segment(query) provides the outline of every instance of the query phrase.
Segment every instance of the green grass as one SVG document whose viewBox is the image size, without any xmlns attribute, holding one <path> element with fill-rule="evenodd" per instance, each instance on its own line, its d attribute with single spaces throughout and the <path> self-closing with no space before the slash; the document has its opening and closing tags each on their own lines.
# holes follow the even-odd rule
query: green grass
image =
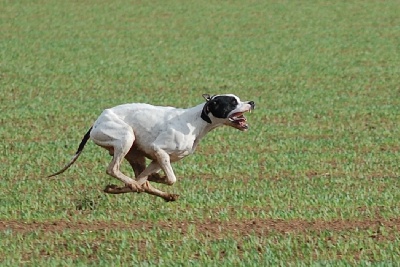
<svg viewBox="0 0 400 267">
<path fill-rule="evenodd" d="M 298 265 L 303 266 L 394 265 L 400 261 L 400 205 L 399 155 L 400 117 L 400 22 L 398 1 L 251 1 L 149 1 L 40 1 L 2 1 L 0 16 L 0 138 L 0 225 L 11 225 L 0 232 L 0 266 L 58 266 L 163 265 L 223 266 Z M 248 116 L 250 131 L 242 133 L 230 128 L 217 129 L 205 137 L 196 153 L 173 166 L 179 181 L 172 187 L 157 187 L 182 195 L 178 202 L 168 203 L 148 195 L 106 195 L 101 192 L 105 184 L 117 182 L 104 173 L 110 158 L 107 152 L 89 143 L 79 161 L 65 173 L 54 179 L 43 178 L 65 164 L 76 149 L 83 135 L 103 109 L 122 103 L 139 102 L 185 107 L 201 103 L 203 94 L 233 93 L 245 100 L 255 100 L 256 111 Z M 285 221 L 285 231 L 275 228 L 243 233 L 233 225 L 251 221 Z M 71 222 L 77 227 L 48 231 L 44 228 L 32 229 L 29 225 L 33 223 Z M 200 226 L 208 222 L 221 222 L 220 232 L 209 232 Z M 334 227 L 322 228 L 294 227 L 308 222 L 312 224 L 333 223 Z M 110 227 L 90 228 L 91 224 L 104 223 Z M 167 224 L 188 226 L 184 232 Z"/>
</svg>

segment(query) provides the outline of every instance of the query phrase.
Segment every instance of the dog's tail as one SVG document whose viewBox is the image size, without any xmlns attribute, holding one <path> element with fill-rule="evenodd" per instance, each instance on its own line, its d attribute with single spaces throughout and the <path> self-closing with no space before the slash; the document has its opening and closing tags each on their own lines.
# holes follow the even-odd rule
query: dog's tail
<svg viewBox="0 0 400 267">
<path fill-rule="evenodd" d="M 92 129 L 92 126 L 84 136 L 79 146 L 77 151 L 68 164 L 64 166 L 64 168 L 59 171 L 48 176 L 47 177 L 49 178 L 58 175 L 62 173 L 70 167 L 78 158 L 83 150 L 85 145 L 90 137 L 90 133 Z"/>
</svg>

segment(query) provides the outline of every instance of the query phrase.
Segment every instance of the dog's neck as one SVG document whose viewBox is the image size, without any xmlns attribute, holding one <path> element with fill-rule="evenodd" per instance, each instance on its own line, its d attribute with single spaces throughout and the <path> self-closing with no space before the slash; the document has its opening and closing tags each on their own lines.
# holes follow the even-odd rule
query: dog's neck
<svg viewBox="0 0 400 267">
<path fill-rule="evenodd" d="M 213 122 L 210 123 L 202 118 L 202 116 L 204 116 L 203 110 L 205 103 L 203 103 L 194 107 L 186 109 L 182 115 L 186 117 L 185 121 L 188 121 L 190 124 L 192 129 L 192 133 L 195 137 L 195 141 L 194 146 L 196 146 L 199 142 L 207 133 L 216 128 L 223 125 L 223 123 Z"/>
</svg>

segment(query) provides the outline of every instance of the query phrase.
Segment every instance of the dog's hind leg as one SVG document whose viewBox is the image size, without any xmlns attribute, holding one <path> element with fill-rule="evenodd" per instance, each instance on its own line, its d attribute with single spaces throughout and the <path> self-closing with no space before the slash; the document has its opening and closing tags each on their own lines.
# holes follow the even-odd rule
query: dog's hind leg
<svg viewBox="0 0 400 267">
<path fill-rule="evenodd" d="M 149 182 L 150 181 L 146 181 L 142 186 L 143 190 L 147 193 L 153 195 L 163 198 L 164 200 L 168 202 L 177 200 L 179 196 L 178 194 L 172 194 L 164 192 L 153 187 Z M 129 193 L 133 192 L 131 188 L 127 186 L 121 187 L 119 187 L 115 185 L 108 185 L 104 191 L 104 192 L 112 194 L 116 194 Z"/>
<path fill-rule="evenodd" d="M 146 166 L 146 161 L 145 156 L 141 152 L 134 148 L 130 148 L 132 149 L 126 154 L 125 158 L 129 163 L 134 171 L 135 177 L 137 177 L 145 170 Z"/>
<path fill-rule="evenodd" d="M 142 185 L 142 189 L 147 193 L 153 195 L 163 198 L 166 202 L 174 201 L 178 199 L 179 195 L 167 193 L 155 188 L 151 185 L 147 179 L 156 175 L 160 177 L 157 173 L 161 168 L 157 162 L 153 161 L 140 175 L 137 175 L 136 181 Z M 119 187 L 115 185 L 109 185 L 105 188 L 104 192 L 112 194 L 117 194 L 128 193 L 132 192 L 132 189 L 126 185 L 123 187 Z M 138 162 L 133 162 L 134 160 L 131 156 L 129 161 L 130 162 L 136 173 L 139 169 L 134 168 L 138 166 Z"/>
<path fill-rule="evenodd" d="M 125 159 L 128 161 L 132 168 L 135 175 L 135 177 L 137 177 L 143 172 L 146 167 L 145 162 L 146 164 L 146 161 L 144 155 L 139 151 L 132 147 L 129 152 L 125 155 Z M 104 192 L 112 194 L 116 194 L 127 193 L 133 192 L 129 186 L 127 185 L 120 187 L 116 185 L 112 184 L 106 186 L 104 190 Z"/>
<path fill-rule="evenodd" d="M 90 135 L 92 140 L 98 145 L 113 151 L 113 158 L 106 171 L 109 175 L 118 179 L 124 183 L 134 192 L 142 192 L 143 190 L 142 186 L 133 179 L 127 176 L 120 171 L 120 166 L 123 160 L 130 150 L 133 144 L 135 137 L 132 128 L 113 114 L 110 111 L 109 113 L 103 114 L 94 125 Z"/>
</svg>

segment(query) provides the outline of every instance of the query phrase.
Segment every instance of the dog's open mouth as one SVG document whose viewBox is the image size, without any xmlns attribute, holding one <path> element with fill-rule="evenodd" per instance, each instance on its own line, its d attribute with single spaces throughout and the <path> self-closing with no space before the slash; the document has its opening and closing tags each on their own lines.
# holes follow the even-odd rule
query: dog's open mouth
<svg viewBox="0 0 400 267">
<path fill-rule="evenodd" d="M 245 112 L 238 112 L 233 114 L 228 118 L 230 123 L 228 124 L 231 126 L 240 130 L 244 131 L 248 129 L 247 118 L 242 114 Z M 248 110 L 249 112 L 251 111 L 249 110 Z"/>
</svg>

